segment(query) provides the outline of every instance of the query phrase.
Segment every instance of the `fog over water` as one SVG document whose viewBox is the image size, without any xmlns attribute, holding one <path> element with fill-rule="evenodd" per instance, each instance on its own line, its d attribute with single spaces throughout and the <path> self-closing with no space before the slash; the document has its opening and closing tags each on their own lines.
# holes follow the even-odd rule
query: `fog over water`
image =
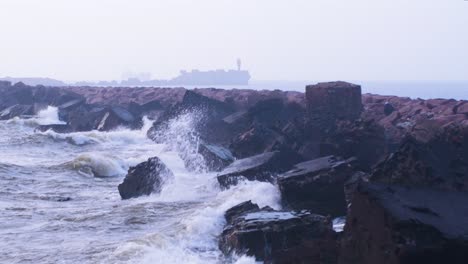
<svg viewBox="0 0 468 264">
<path fill-rule="evenodd" d="M 0 4 L 1 15 L 0 20 L 0 35 L 9 40 L 0 42 L 0 76 L 29 77 L 48 77 L 65 81 L 106 80 L 120 79 L 127 72 L 151 73 L 154 79 L 168 79 L 177 75 L 180 70 L 198 69 L 202 70 L 233 69 L 237 58 L 242 58 L 244 69 L 248 69 L 255 80 L 467 80 L 468 56 L 468 2 L 461 0 L 397 0 L 391 1 L 357 0 L 350 1 L 302 0 L 281 1 L 277 0 L 205 0 L 201 1 L 185 0 L 89 0 L 73 1 L 51 0 L 2 0 Z"/>
</svg>

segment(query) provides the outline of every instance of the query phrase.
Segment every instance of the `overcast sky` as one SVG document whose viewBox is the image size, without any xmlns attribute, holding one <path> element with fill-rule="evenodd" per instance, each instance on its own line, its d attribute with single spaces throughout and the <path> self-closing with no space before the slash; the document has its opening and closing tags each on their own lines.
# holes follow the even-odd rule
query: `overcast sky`
<svg viewBox="0 0 468 264">
<path fill-rule="evenodd" d="M 468 80 L 468 1 L 458 0 L 285 0 L 78 0 L 74 1 L 56 0 L 0 0 L 0 76 L 13 76 L 18 77 L 33 76 L 50 77 L 69 81 L 107 79 L 120 79 L 124 72 L 150 72 L 154 78 L 169 78 L 177 75 L 179 70 L 197 68 L 203 70 L 235 67 L 235 60 L 241 57 L 244 67 L 248 69 L 256 80 Z"/>
</svg>

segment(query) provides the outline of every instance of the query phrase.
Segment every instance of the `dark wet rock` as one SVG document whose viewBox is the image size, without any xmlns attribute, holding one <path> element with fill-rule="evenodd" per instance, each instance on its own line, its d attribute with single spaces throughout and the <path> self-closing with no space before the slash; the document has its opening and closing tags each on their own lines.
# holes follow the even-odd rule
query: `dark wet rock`
<svg viewBox="0 0 468 264">
<path fill-rule="evenodd" d="M 468 102 L 465 101 L 457 105 L 455 110 L 454 111 L 458 114 L 463 114 L 468 115 Z"/>
<path fill-rule="evenodd" d="M 72 111 L 68 112 L 66 117 L 62 116 L 61 119 L 67 123 L 72 131 L 77 132 L 86 131 L 90 131 L 96 128 L 98 120 L 99 115 L 99 111 L 92 111 L 88 105 L 81 105 Z"/>
<path fill-rule="evenodd" d="M 141 119 L 135 117 L 134 115 L 124 108 L 119 106 L 100 106 L 84 104 L 78 100 L 68 103 L 59 108 L 61 114 L 60 116 L 61 120 L 65 121 L 73 132 L 97 130 L 102 131 L 109 131 L 117 128 L 121 126 L 132 128 L 139 128 L 141 125 Z"/>
<path fill-rule="evenodd" d="M 114 106 L 103 110 L 102 113 L 102 118 L 98 119 L 98 123 L 96 129 L 100 131 L 109 131 L 115 129 L 120 126 L 135 127 L 138 125 L 135 123 L 137 120 L 130 112 L 123 108 L 118 106 Z"/>
<path fill-rule="evenodd" d="M 267 100 L 260 101 L 248 110 L 248 115 L 252 123 L 257 124 L 262 124 L 268 127 L 274 127 L 281 128 L 285 126 L 290 121 L 305 114 L 305 109 L 300 105 L 296 103 L 288 103 L 283 100 L 279 98 L 275 98 Z"/>
<path fill-rule="evenodd" d="M 211 171 L 219 171 L 225 168 L 231 164 L 235 159 L 233 155 L 230 150 L 221 146 L 209 144 L 201 143 L 199 146 L 198 153 L 203 156 L 205 162 L 207 167 Z"/>
<path fill-rule="evenodd" d="M 353 197 L 353 195 L 361 182 L 368 182 L 369 180 L 370 175 L 367 173 L 361 171 L 357 171 L 345 182 L 344 187 L 346 202 L 346 203 L 348 209 L 350 205 Z"/>
<path fill-rule="evenodd" d="M 141 105 L 141 110 L 143 113 L 156 110 L 160 110 L 164 109 L 164 108 L 160 102 L 159 100 L 153 100 L 151 101 L 150 101 Z"/>
<path fill-rule="evenodd" d="M 21 83 L 18 83 L 13 86 L 4 86 L 0 85 L 0 92 L 2 96 L 0 98 L 0 109 L 3 109 L 12 106 L 16 104 L 25 105 L 32 105 L 36 103 L 57 106 L 67 101 L 78 98 L 83 98 L 79 95 L 67 90 L 54 87 L 35 86 L 31 86 L 25 85 Z"/>
<path fill-rule="evenodd" d="M 300 156 L 294 153 L 283 151 L 277 151 L 273 152 L 269 152 L 243 159 L 237 160 L 221 172 L 217 177 L 219 184 L 224 188 L 228 188 L 229 186 L 236 185 L 239 181 L 244 180 L 255 181 L 274 182 L 277 175 L 291 169 L 293 165 L 303 160 Z"/>
<path fill-rule="evenodd" d="M 232 121 L 231 125 L 237 134 L 230 143 L 229 147 L 237 158 L 244 158 L 261 153 L 279 150 L 292 150 L 295 138 L 289 137 L 290 134 L 284 130 L 290 128 L 292 123 L 297 119 L 301 119 L 305 117 L 305 108 L 296 103 L 288 103 L 278 98 L 268 100 L 260 101 L 252 107 L 244 114 L 238 118 L 234 117 L 227 117 L 228 121 Z"/>
<path fill-rule="evenodd" d="M 232 124 L 239 121 L 240 120 L 245 118 L 247 114 L 247 111 L 243 110 L 236 112 L 223 118 L 223 121 L 229 124 Z"/>
<path fill-rule="evenodd" d="M 388 102 L 387 101 L 384 105 L 384 114 L 387 116 L 393 113 L 395 110 L 394 106 L 392 104 Z"/>
<path fill-rule="evenodd" d="M 248 130 L 236 136 L 233 140 L 229 147 L 237 158 L 243 158 L 255 155 L 261 153 L 275 151 L 280 150 L 285 147 L 286 139 L 284 135 L 261 124 L 254 125 Z"/>
<path fill-rule="evenodd" d="M 228 224 L 223 231 L 219 243 L 220 249 L 227 255 L 234 253 L 247 255 L 255 257 L 257 261 L 262 261 L 266 263 L 336 263 L 337 251 L 336 233 L 333 231 L 330 219 L 319 215 L 315 215 L 307 212 L 296 212 L 276 211 L 270 208 L 258 209 L 258 206 L 249 202 L 245 202 L 227 211 L 226 218 Z"/>
<path fill-rule="evenodd" d="M 70 201 L 73 199 L 70 197 L 57 197 L 55 200 L 58 202 L 65 202 Z"/>
<path fill-rule="evenodd" d="M 79 99 L 74 99 L 70 101 L 68 101 L 58 106 L 58 109 L 59 119 L 63 121 L 67 121 L 69 118 L 69 113 L 74 110 L 81 106 L 85 103 L 85 99 L 83 98 L 77 98 Z"/>
<path fill-rule="evenodd" d="M 340 252 L 340 263 L 347 264 L 369 264 L 382 263 L 386 264 L 441 263 L 463 264 L 467 261 L 466 253 L 468 248 L 468 208 L 465 204 L 468 199 L 468 193 L 439 191 L 423 188 L 389 186 L 391 185 L 361 183 L 354 194 L 346 224 Z"/>
<path fill-rule="evenodd" d="M 165 108 L 161 105 L 160 101 L 156 100 L 153 100 L 148 102 L 141 105 L 132 101 L 127 107 L 127 109 L 132 115 L 137 116 L 148 116 L 152 118 L 164 111 Z"/>
<path fill-rule="evenodd" d="M 446 127 L 428 142 L 421 142 L 409 136 L 402 144 L 399 150 L 389 156 L 375 168 L 370 179 L 373 181 L 411 186 L 425 186 L 449 190 L 468 191 L 468 125 L 460 124 L 454 124 Z"/>
<path fill-rule="evenodd" d="M 334 155 L 346 158 L 352 157 L 356 157 L 358 166 L 364 170 L 369 171 L 379 162 L 385 158 L 389 151 L 393 147 L 387 139 L 384 128 L 372 120 L 368 121 L 361 120 L 337 122 L 336 130 L 331 134 L 324 136 L 320 143 L 320 156 Z"/>
<path fill-rule="evenodd" d="M 310 119 L 314 122 L 320 125 L 326 126 L 330 123 L 338 119 L 353 120 L 358 119 L 362 111 L 361 92 L 361 86 L 344 82 L 329 82 L 327 83 L 319 83 L 315 85 L 308 85 L 306 88 L 306 100 Z"/>
<path fill-rule="evenodd" d="M 39 126 L 34 130 L 44 132 L 51 130 L 57 133 L 69 133 L 73 132 L 73 131 L 69 125 L 65 124 L 53 124 L 49 125 L 41 125 Z"/>
<path fill-rule="evenodd" d="M 0 88 L 5 88 L 3 87 L 8 88 L 12 86 L 10 85 L 12 85 L 10 81 L 0 81 Z"/>
<path fill-rule="evenodd" d="M 163 184 L 167 178 L 173 177 L 173 174 L 159 158 L 155 157 L 148 159 L 148 161 L 141 163 L 134 167 L 130 168 L 123 182 L 118 187 L 119 192 L 122 199 L 128 199 L 160 192 Z"/>
<path fill-rule="evenodd" d="M 254 204 L 250 201 L 246 201 L 231 208 L 226 211 L 225 216 L 227 223 L 233 223 L 234 220 L 238 217 L 249 212 L 255 212 L 260 211 L 259 205 L 255 204 Z"/>
<path fill-rule="evenodd" d="M 345 182 L 349 180 L 353 173 L 353 168 L 352 163 L 356 160 L 352 158 L 345 160 L 332 156 L 327 156 L 295 165 L 291 171 L 281 175 L 276 179 L 281 192 L 282 200 L 286 208 L 297 210 L 301 210 L 305 209 L 317 214 L 330 215 L 334 217 L 346 215 L 346 205 L 344 187 Z"/>
<path fill-rule="evenodd" d="M 0 112 L 0 120 L 7 120 L 15 117 L 26 116 L 30 116 L 34 114 L 34 110 L 32 105 L 23 105 L 17 104 L 7 108 Z"/>
<path fill-rule="evenodd" d="M 85 99 L 83 98 L 77 98 L 62 104 L 58 106 L 59 110 L 63 110 L 68 111 L 72 110 L 85 103 Z"/>
</svg>

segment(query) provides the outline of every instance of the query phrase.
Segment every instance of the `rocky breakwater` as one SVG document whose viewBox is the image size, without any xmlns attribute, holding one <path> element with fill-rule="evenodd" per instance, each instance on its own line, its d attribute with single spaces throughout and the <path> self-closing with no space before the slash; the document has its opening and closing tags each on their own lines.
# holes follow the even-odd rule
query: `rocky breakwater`
<svg viewBox="0 0 468 264">
<path fill-rule="evenodd" d="M 80 94 L 73 92 L 71 88 L 59 87 L 29 86 L 22 83 L 17 83 L 13 85 L 8 82 L 4 81 L 0 83 L 0 120 L 5 120 L 17 117 L 27 118 L 36 115 L 49 106 L 55 106 L 58 110 L 59 119 L 63 124 L 42 125 L 38 127 L 39 130 L 45 131 L 50 129 L 60 133 L 66 133 L 80 131 L 88 131 L 92 130 L 107 131 L 121 127 L 137 128 L 142 126 L 142 117 L 162 110 L 162 106 L 156 101 L 152 101 L 142 105 L 132 103 L 124 105 L 120 105 L 115 103 L 105 104 L 105 101 L 98 101 L 91 103 L 89 99 Z"/>
<path fill-rule="evenodd" d="M 0 83 L 2 115 L 6 118 L 33 113 L 34 104 L 58 106 L 60 119 L 67 123 L 60 127 L 61 131 L 108 130 L 120 125 L 137 127 L 142 116 L 152 114 L 155 121 L 148 135 L 154 141 L 165 144 L 177 151 L 189 170 L 219 171 L 217 179 L 223 190 L 244 181 L 264 181 L 278 185 L 284 210 L 277 211 L 248 204 L 239 206 L 248 210 L 236 213 L 238 206 L 226 213 L 226 227 L 220 238 L 220 249 L 227 254 L 237 253 L 250 255 L 269 263 L 433 263 L 467 263 L 463 253 L 467 251 L 466 213 L 468 166 L 468 102 L 442 99 L 425 100 L 374 95 L 361 95 L 360 86 L 342 82 L 332 82 L 308 86 L 305 93 L 291 93 L 276 91 L 262 91 L 206 89 L 189 91 L 184 89 L 162 90 L 155 88 L 106 88 L 105 96 L 90 98 L 91 93 L 105 94 L 98 88 L 62 88 L 32 87 L 19 84 Z M 158 192 L 164 182 L 162 175 L 170 175 L 156 157 L 131 169 L 119 189 L 123 199 Z M 344 231 L 337 233 L 331 229 L 331 217 L 345 216 L 346 220 Z M 118 104 L 112 104 L 110 98 L 119 93 Z"/>
<path fill-rule="evenodd" d="M 466 101 L 436 100 L 438 106 L 427 107 L 430 103 L 425 101 L 401 99 L 403 103 L 412 106 L 422 105 L 428 112 L 404 110 L 400 116 L 408 126 L 397 123 L 388 124 L 378 116 L 391 116 L 399 107 L 384 101 L 362 104 L 355 94 L 361 93 L 358 86 L 339 82 L 308 86 L 307 111 L 300 121 L 290 126 L 286 137 L 294 138 L 300 145 L 315 149 L 307 152 L 302 148 L 288 148 L 298 154 L 312 159 L 293 166 L 290 171 L 274 176 L 274 181 L 280 189 L 284 211 L 277 212 L 267 208 L 260 209 L 247 203 L 236 206 L 226 213 L 227 224 L 221 236 L 220 247 L 227 254 L 235 252 L 250 255 L 268 263 L 282 263 L 289 247 L 286 242 L 300 241 L 301 247 L 307 247 L 307 239 L 318 236 L 308 235 L 305 229 L 293 239 L 278 236 L 276 242 L 282 241 L 281 249 L 271 245 L 269 230 L 283 231 L 291 228 L 290 223 L 273 215 L 289 215 L 300 220 L 302 213 L 321 214 L 323 218 L 347 215 L 344 231 L 320 237 L 322 245 L 337 245 L 337 249 L 329 246 L 322 252 L 333 252 L 337 258 L 322 259 L 299 254 L 288 255 L 289 263 L 438 263 L 446 262 L 461 263 L 468 261 L 463 253 L 467 249 L 466 214 L 466 180 L 468 176 L 467 133 L 468 115 L 459 112 Z M 303 225 L 306 221 L 294 223 L 296 228 L 314 229 Z M 232 216 L 240 207 L 248 211 L 236 217 Z M 260 172 L 244 178 L 255 181 Z M 217 180 L 230 178 L 222 173 Z M 364 95 L 365 100 L 373 96 Z M 235 178 L 243 176 L 241 171 Z M 254 217 L 255 212 L 262 212 Z"/>
</svg>

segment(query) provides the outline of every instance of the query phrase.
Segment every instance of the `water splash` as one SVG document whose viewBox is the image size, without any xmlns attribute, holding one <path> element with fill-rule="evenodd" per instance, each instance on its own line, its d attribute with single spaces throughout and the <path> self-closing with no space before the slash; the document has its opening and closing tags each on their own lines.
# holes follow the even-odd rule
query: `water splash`
<svg viewBox="0 0 468 264">
<path fill-rule="evenodd" d="M 37 115 L 30 118 L 24 119 L 19 117 L 15 117 L 7 121 L 7 123 L 19 124 L 23 125 L 32 126 L 43 125 L 62 124 L 66 124 L 66 123 L 60 120 L 59 117 L 58 112 L 58 108 L 53 106 L 48 106 L 48 107 L 40 111 L 39 111 Z"/>
<path fill-rule="evenodd" d="M 196 128 L 200 125 L 201 120 L 203 120 L 203 112 L 200 110 L 192 110 L 190 111 L 186 111 L 171 119 L 161 126 L 158 130 L 152 131 L 151 136 L 156 142 L 165 144 L 167 151 L 173 151 L 177 152 L 184 162 L 187 168 L 191 171 L 199 173 L 207 172 L 208 168 L 203 156 L 199 154 L 199 149 L 201 142 L 200 136 Z"/>
</svg>

